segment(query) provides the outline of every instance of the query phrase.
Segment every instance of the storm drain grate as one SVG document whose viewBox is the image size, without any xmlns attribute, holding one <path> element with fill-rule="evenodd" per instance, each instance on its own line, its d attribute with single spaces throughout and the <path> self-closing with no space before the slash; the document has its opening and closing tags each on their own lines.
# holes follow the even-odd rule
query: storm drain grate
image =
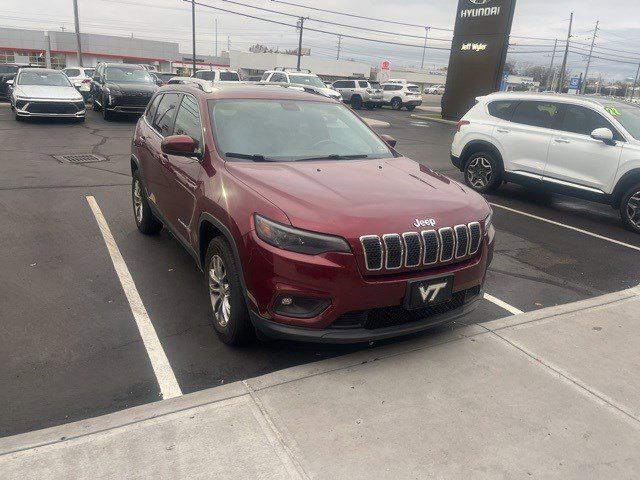
<svg viewBox="0 0 640 480">
<path fill-rule="evenodd" d="M 94 163 L 103 162 L 107 161 L 107 159 L 98 155 L 92 154 L 70 154 L 66 155 L 53 155 L 58 161 L 63 162 L 75 164 Z"/>
</svg>

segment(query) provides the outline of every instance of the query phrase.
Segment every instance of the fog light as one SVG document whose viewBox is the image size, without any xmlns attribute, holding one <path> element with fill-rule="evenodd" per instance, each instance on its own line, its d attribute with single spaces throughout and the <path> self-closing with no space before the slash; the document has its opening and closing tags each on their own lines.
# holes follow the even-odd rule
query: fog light
<svg viewBox="0 0 640 480">
<path fill-rule="evenodd" d="M 280 295 L 274 303 L 273 310 L 277 314 L 290 317 L 299 318 L 309 318 L 317 316 L 325 310 L 331 303 L 330 299 L 298 296 Z"/>
</svg>

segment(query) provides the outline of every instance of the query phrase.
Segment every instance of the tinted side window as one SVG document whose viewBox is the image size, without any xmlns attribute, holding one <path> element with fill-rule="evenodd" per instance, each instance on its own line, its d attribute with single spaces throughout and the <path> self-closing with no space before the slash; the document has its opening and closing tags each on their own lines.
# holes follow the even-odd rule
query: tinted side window
<svg viewBox="0 0 640 480">
<path fill-rule="evenodd" d="M 337 81 L 333 83 L 333 88 L 346 88 L 346 83 L 348 82 L 342 81 Z"/>
<path fill-rule="evenodd" d="M 265 72 L 262 77 L 261 80 L 262 81 L 267 81 L 268 78 L 270 74 L 269 72 Z"/>
<path fill-rule="evenodd" d="M 348 88 L 355 88 L 356 84 L 355 81 L 345 81 L 345 87 Z"/>
<path fill-rule="evenodd" d="M 272 76 L 270 81 L 273 82 L 280 82 L 287 83 L 287 79 L 285 75 L 281 73 L 274 73 Z"/>
<path fill-rule="evenodd" d="M 187 135 L 197 141 L 198 145 L 198 151 L 202 151 L 202 130 L 198 105 L 196 100 L 189 95 L 185 95 L 181 103 L 176 116 L 173 132 L 174 135 Z"/>
<path fill-rule="evenodd" d="M 554 129 L 558 127 L 558 122 L 560 109 L 558 104 L 547 102 L 522 101 L 517 106 L 512 119 L 513 122 L 532 126 Z"/>
<path fill-rule="evenodd" d="M 360 88 L 369 88 L 369 85 L 367 81 L 359 81 L 358 84 Z"/>
<path fill-rule="evenodd" d="M 146 111 L 145 116 L 146 119 L 149 124 L 152 124 L 154 118 L 157 111 L 158 105 L 163 95 L 156 95 L 150 103 Z"/>
<path fill-rule="evenodd" d="M 506 120 L 511 120 L 517 103 L 516 101 L 497 101 L 489 104 L 488 109 L 490 114 L 495 117 Z"/>
<path fill-rule="evenodd" d="M 178 105 L 181 95 L 176 93 L 166 93 L 163 97 L 158 106 L 156 114 L 154 118 L 153 127 L 163 136 L 169 136 L 173 130 L 173 126 L 176 114 Z"/>
<path fill-rule="evenodd" d="M 598 128 L 609 128 L 614 134 L 614 139 L 621 142 L 623 138 L 611 124 L 603 117 L 596 112 L 588 108 L 574 105 L 567 105 L 563 120 L 560 129 L 569 132 L 586 135 L 590 135 L 592 131 Z"/>
<path fill-rule="evenodd" d="M 195 77 L 198 78 L 209 81 L 215 81 L 215 72 L 213 71 L 200 71 L 196 72 Z"/>
</svg>

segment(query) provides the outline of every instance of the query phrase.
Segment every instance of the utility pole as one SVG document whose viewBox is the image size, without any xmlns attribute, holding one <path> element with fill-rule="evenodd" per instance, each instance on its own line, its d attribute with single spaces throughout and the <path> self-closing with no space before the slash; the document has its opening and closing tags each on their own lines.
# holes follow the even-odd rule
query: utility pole
<svg viewBox="0 0 640 480">
<path fill-rule="evenodd" d="M 305 18 L 304 17 L 300 17 L 298 27 L 299 25 L 299 39 L 297 55 L 297 70 L 300 71 L 301 62 L 301 58 L 302 52 L 301 53 L 302 45 L 303 32 L 304 26 L 304 22 Z"/>
<path fill-rule="evenodd" d="M 81 67 L 83 66 L 82 55 L 80 32 L 79 17 L 77 0 L 73 0 L 74 18 L 75 28 L 76 42 L 77 52 L 78 66 Z"/>
<path fill-rule="evenodd" d="M 218 22 L 216 17 L 215 22 L 215 57 L 219 56 L 218 55 Z"/>
<path fill-rule="evenodd" d="M 195 0 L 191 0 L 192 6 L 192 58 L 192 75 L 195 75 L 196 71 L 196 43 L 195 10 Z"/>
<path fill-rule="evenodd" d="M 336 60 L 339 60 L 340 56 L 341 44 L 342 35 L 338 35 L 338 39 L 337 52 Z"/>
<path fill-rule="evenodd" d="M 584 80 L 581 87 L 581 94 L 585 94 L 588 77 L 589 70 L 596 38 L 599 26 L 599 21 L 597 21 L 595 27 L 591 45 L 585 71 Z"/>
<path fill-rule="evenodd" d="M 228 35 L 227 38 L 227 52 L 230 53 L 230 35 Z"/>
<path fill-rule="evenodd" d="M 546 86 L 547 84 L 547 90 L 553 90 L 553 82 L 555 79 L 555 75 L 552 76 L 553 69 L 555 58 L 557 47 L 558 39 L 555 39 L 554 45 L 553 52 L 549 69 L 549 73 L 548 71 Z"/>
<path fill-rule="evenodd" d="M 425 27 L 425 34 L 423 50 L 422 55 L 421 65 L 421 69 L 424 68 L 424 64 L 426 49 L 427 40 L 430 27 L 426 26 Z"/>
<path fill-rule="evenodd" d="M 640 76 L 640 65 L 639 63 L 638 67 L 634 82 L 633 88 L 631 94 L 630 101 L 633 101 L 635 95 L 635 91 L 638 85 L 638 81 Z"/>
<path fill-rule="evenodd" d="M 561 93 L 563 88 L 566 68 L 568 58 L 570 41 L 571 37 L 572 30 L 573 16 L 573 12 L 571 12 L 568 32 L 565 51 L 561 70 L 560 75 L 558 87 L 558 92 Z"/>
</svg>

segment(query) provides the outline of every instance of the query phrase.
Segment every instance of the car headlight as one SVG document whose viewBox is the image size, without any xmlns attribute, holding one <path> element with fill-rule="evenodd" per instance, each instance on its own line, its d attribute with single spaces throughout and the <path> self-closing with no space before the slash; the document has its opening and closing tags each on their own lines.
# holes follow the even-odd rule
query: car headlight
<svg viewBox="0 0 640 480">
<path fill-rule="evenodd" d="M 297 229 L 273 222 L 255 213 L 254 217 L 256 232 L 260 239 L 271 245 L 285 250 L 312 255 L 328 252 L 350 252 L 351 250 L 348 243 L 343 238 L 306 231 Z"/>
<path fill-rule="evenodd" d="M 489 213 L 485 218 L 483 222 L 484 231 L 487 232 L 488 230 L 492 225 L 493 210 L 490 207 L 490 211 Z"/>
</svg>

